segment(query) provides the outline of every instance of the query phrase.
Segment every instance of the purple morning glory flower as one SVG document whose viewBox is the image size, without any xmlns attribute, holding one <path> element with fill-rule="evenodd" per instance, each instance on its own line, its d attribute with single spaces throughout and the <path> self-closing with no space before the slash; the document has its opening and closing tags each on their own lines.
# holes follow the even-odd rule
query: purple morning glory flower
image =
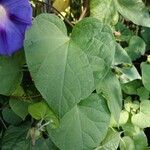
<svg viewBox="0 0 150 150">
<path fill-rule="evenodd" d="M 13 53 L 17 51 L 21 48 L 22 48 L 26 29 L 31 25 L 32 19 L 32 9 L 30 5 L 28 0 L 0 0 L 0 55 L 9 55 L 9 56 Z"/>
</svg>

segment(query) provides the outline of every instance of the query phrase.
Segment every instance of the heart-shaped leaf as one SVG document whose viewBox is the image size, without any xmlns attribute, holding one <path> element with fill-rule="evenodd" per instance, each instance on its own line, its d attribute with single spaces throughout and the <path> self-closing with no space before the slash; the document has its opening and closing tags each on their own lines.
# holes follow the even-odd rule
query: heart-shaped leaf
<svg viewBox="0 0 150 150">
<path fill-rule="evenodd" d="M 97 147 L 104 138 L 106 136 L 109 125 L 110 119 L 110 113 L 109 113 L 105 99 L 100 96 L 96 94 L 92 94 L 91 96 L 84 100 L 83 100 L 77 105 L 64 115 L 60 122 L 60 127 L 54 130 L 49 127 L 48 126 L 48 131 L 50 135 L 53 142 L 62 150 L 80 150 L 87 149 L 91 150 Z"/>
<path fill-rule="evenodd" d="M 33 79 L 37 88 L 45 99 L 55 112 L 62 116 L 74 106 L 78 103 L 83 99 L 89 96 L 94 89 L 93 64 L 97 66 L 104 61 L 108 66 L 112 63 L 115 51 L 114 38 L 111 29 L 100 22 L 97 19 L 91 18 L 86 19 L 80 22 L 76 25 L 70 38 L 67 36 L 67 32 L 64 23 L 57 17 L 53 15 L 43 14 L 34 19 L 32 28 L 28 31 L 26 35 L 25 46 L 25 50 L 27 62 L 30 71 Z M 101 69 L 106 65 L 101 65 L 98 73 L 106 72 L 106 69 Z M 96 62 L 98 59 L 98 64 Z M 99 78 L 102 76 L 100 74 Z"/>
<path fill-rule="evenodd" d="M 71 40 L 67 35 L 66 27 L 63 22 L 57 17 L 53 15 L 43 14 L 36 18 L 33 22 L 33 26 L 26 35 L 25 46 L 25 50 L 27 62 L 30 71 L 34 81 L 37 88 L 48 103 L 52 107 L 55 112 L 62 116 L 70 109 L 77 104 L 80 100 L 89 96 L 93 90 L 94 84 L 93 73 L 86 54 L 82 51 L 83 50 Z"/>
</svg>

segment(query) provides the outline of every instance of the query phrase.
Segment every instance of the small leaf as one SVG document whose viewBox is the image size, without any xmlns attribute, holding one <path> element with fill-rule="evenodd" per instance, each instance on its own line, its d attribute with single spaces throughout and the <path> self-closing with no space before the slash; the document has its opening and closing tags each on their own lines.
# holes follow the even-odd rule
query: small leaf
<svg viewBox="0 0 150 150">
<path fill-rule="evenodd" d="M 20 52 L 13 55 L 14 56 L 8 57 L 0 56 L 0 82 L 1 80 L 0 87 L 0 94 L 7 95 L 11 95 L 15 90 L 21 82 L 23 74 L 22 73 L 22 67 L 24 63 L 24 56 L 22 52 Z"/>
<path fill-rule="evenodd" d="M 9 104 L 12 110 L 20 117 L 24 120 L 25 118 L 28 114 L 28 108 L 29 102 L 28 101 L 24 101 L 20 99 L 10 99 L 9 102 Z"/>
<path fill-rule="evenodd" d="M 133 81 L 123 84 L 122 83 L 122 88 L 123 92 L 129 95 L 137 95 L 137 89 L 141 87 L 142 87 L 142 83 L 141 80 L 133 80 Z"/>
<path fill-rule="evenodd" d="M 131 120 L 133 124 L 138 126 L 143 129 L 149 127 L 150 127 L 150 116 L 146 115 L 143 113 L 139 113 L 137 114 L 132 116 L 132 120 Z"/>
<path fill-rule="evenodd" d="M 59 122 L 56 115 L 55 115 L 49 107 L 45 102 L 40 102 L 36 103 L 29 105 L 28 110 L 29 114 L 34 118 L 37 120 L 43 120 L 50 121 L 50 124 L 52 128 L 56 128 L 59 124 Z"/>
<path fill-rule="evenodd" d="M 127 135 L 129 136 L 127 136 L 123 137 L 121 141 L 120 142 L 120 146 L 121 150 L 123 149 L 124 150 L 132 149 L 133 148 L 133 150 L 148 150 L 148 147 L 147 138 L 144 132 L 142 131 L 141 130 L 141 129 L 136 129 L 136 128 L 138 127 L 136 127 L 131 124 L 130 125 L 128 129 L 126 128 L 128 127 L 122 129 L 125 129 L 125 136 L 126 134 L 126 129 L 129 130 L 127 131 L 131 133 Z M 134 132 L 135 128 L 137 131 L 135 131 Z M 132 147 L 129 147 L 129 145 L 132 146 Z"/>
<path fill-rule="evenodd" d="M 107 101 L 108 106 L 115 120 L 118 122 L 119 120 L 122 107 L 122 96 L 121 87 L 119 81 L 115 75 L 110 71 L 105 77 L 98 85 L 96 89 L 98 93 L 102 93 L 106 99 Z"/>
<path fill-rule="evenodd" d="M 143 100 L 149 99 L 150 94 L 150 90 L 149 92 L 145 87 L 141 87 L 137 89 L 137 94 L 140 98 L 141 102 Z"/>
<path fill-rule="evenodd" d="M 150 115 L 150 100 L 143 100 L 140 105 L 140 111 L 145 114 Z"/>
<path fill-rule="evenodd" d="M 141 35 L 144 40 L 146 44 L 147 49 L 150 49 L 150 28 L 146 27 L 142 27 L 141 31 Z"/>
<path fill-rule="evenodd" d="M 35 145 L 29 143 L 29 145 L 28 149 L 25 150 L 28 150 L 30 147 L 30 150 L 59 150 L 52 142 L 48 137 L 48 139 L 40 138 L 37 140 L 36 139 Z"/>
<path fill-rule="evenodd" d="M 133 36 L 130 40 L 129 45 L 129 47 L 125 48 L 125 49 L 132 60 L 133 61 L 140 57 L 142 56 L 140 55 L 144 55 L 146 49 L 146 45 L 142 38 L 141 38 L 137 36 Z"/>
<path fill-rule="evenodd" d="M 126 51 L 118 44 L 116 44 L 116 48 L 115 55 L 114 59 L 113 64 L 117 69 L 120 73 L 120 75 L 118 75 L 121 82 L 122 83 L 127 83 L 134 80 L 138 79 L 142 79 L 141 78 L 137 70 L 132 63 L 131 59 L 128 55 Z"/>
<path fill-rule="evenodd" d="M 133 137 L 134 136 L 140 133 L 141 131 L 141 129 L 137 126 L 136 126 L 129 121 L 124 125 L 122 126 L 123 132 L 124 130 L 124 135 L 127 136 Z"/>
<path fill-rule="evenodd" d="M 112 150 L 116 150 L 118 148 L 120 140 L 120 133 L 114 130 L 110 129 L 109 129 L 107 134 L 104 140 L 103 140 L 101 144 L 101 148 L 100 149 L 97 149 L 99 148 L 95 149 L 96 150 L 107 150 L 111 149 Z"/>
<path fill-rule="evenodd" d="M 28 148 L 28 143 L 26 137 L 28 130 L 28 128 L 23 126 L 17 127 L 10 126 L 6 131 L 3 138 L 2 143 L 2 150 L 18 150 L 22 149 L 23 150 L 27 150 Z"/>
<path fill-rule="evenodd" d="M 118 33 L 119 31 L 121 35 L 115 38 L 120 41 L 124 41 L 129 42 L 129 41 L 134 34 L 133 31 L 132 31 L 126 26 L 122 23 L 120 22 L 118 22 L 115 27 L 115 29 Z"/>
<path fill-rule="evenodd" d="M 142 74 L 142 81 L 146 89 L 148 89 L 150 92 L 150 64 L 144 62 L 144 63 L 141 64 Z"/>
<path fill-rule="evenodd" d="M 150 127 L 150 101 L 148 100 L 143 100 L 140 105 L 140 112 L 132 116 L 131 120 L 133 124 L 139 126 L 141 128 L 143 128 Z"/>
<path fill-rule="evenodd" d="M 27 135 L 29 127 L 28 126 L 27 124 L 26 126 L 22 126 L 16 127 L 10 126 L 6 131 L 2 140 L 2 150 L 21 150 L 19 149 L 24 150 L 58 150 L 58 148 L 54 145 L 50 139 L 45 139 L 41 137 L 42 138 L 37 139 L 34 145 L 33 144 L 31 140 L 31 138 L 27 139 Z"/>
<path fill-rule="evenodd" d="M 119 122 L 118 123 L 114 120 L 113 116 L 111 117 L 110 126 L 115 127 L 121 126 L 127 123 L 127 122 L 129 118 L 129 114 L 126 110 L 122 110 L 120 114 Z"/>
<path fill-rule="evenodd" d="M 2 112 L 3 118 L 7 123 L 14 125 L 18 125 L 22 120 L 19 116 L 14 113 L 11 109 L 7 108 L 5 108 L 5 110 L 4 108 Z"/>
<path fill-rule="evenodd" d="M 140 133 L 134 136 L 133 135 L 133 139 L 135 144 L 135 150 L 148 150 L 148 147 L 147 138 L 144 132 L 142 130 Z"/>
<path fill-rule="evenodd" d="M 133 139 L 128 136 L 126 136 L 122 138 L 120 142 L 120 150 L 135 150 L 135 147 Z"/>
</svg>

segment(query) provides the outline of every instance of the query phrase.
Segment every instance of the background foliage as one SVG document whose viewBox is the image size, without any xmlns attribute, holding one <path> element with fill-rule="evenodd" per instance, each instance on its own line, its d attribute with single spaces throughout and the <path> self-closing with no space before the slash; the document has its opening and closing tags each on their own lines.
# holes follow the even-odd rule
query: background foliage
<svg viewBox="0 0 150 150">
<path fill-rule="evenodd" d="M 115 150 L 148 150 L 150 138 L 148 134 L 150 131 L 150 34 L 150 2 L 146 0 L 56 0 L 52 1 L 48 0 L 43 1 L 31 0 L 30 2 L 33 8 L 33 25 L 26 33 L 23 49 L 9 58 L 0 56 L 0 124 L 1 128 L 0 137 L 2 150 L 27 150 L 31 149 L 38 150 Z"/>
</svg>

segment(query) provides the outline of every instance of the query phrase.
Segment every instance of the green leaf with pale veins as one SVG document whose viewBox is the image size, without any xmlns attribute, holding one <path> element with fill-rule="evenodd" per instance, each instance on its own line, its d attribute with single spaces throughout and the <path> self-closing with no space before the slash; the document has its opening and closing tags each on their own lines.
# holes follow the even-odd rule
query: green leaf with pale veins
<svg viewBox="0 0 150 150">
<path fill-rule="evenodd" d="M 72 36 L 71 34 L 72 39 L 88 56 L 89 61 L 93 71 L 95 82 L 95 86 L 99 83 L 102 78 L 104 78 L 109 71 L 114 58 L 115 52 L 115 46 L 116 46 L 114 37 L 110 27 L 102 23 L 96 19 L 90 18 L 86 19 L 85 19 L 77 24 L 76 25 L 73 29 Z"/>
<path fill-rule="evenodd" d="M 116 76 L 117 75 L 115 75 L 110 71 L 105 77 L 98 85 L 96 89 L 98 93 L 102 93 L 105 98 L 107 99 L 108 106 L 115 120 L 118 122 L 119 120 L 122 107 L 122 96 L 121 87 L 119 81 Z"/>
<path fill-rule="evenodd" d="M 66 28 L 62 20 L 57 17 L 53 15 L 47 14 L 42 14 L 33 21 L 33 25 L 26 35 L 25 44 L 25 50 L 27 62 L 30 71 L 34 82 L 37 88 L 48 103 L 57 114 L 62 117 L 65 113 L 75 106 L 80 100 L 85 98 L 89 96 L 93 91 L 94 83 L 93 73 L 86 54 L 83 51 L 76 43 L 67 36 Z"/>
<path fill-rule="evenodd" d="M 102 23 L 98 20 L 93 18 L 87 18 L 76 24 L 76 25 L 73 29 L 71 37 L 74 42 L 75 43 L 87 54 L 89 59 L 92 57 L 98 57 L 104 60 L 105 63 L 110 67 L 114 58 L 115 52 L 115 47 L 116 45 L 114 36 L 109 26 L 106 25 Z"/>
<path fill-rule="evenodd" d="M 96 148 L 105 137 L 107 133 L 108 128 L 110 119 L 110 114 L 108 110 L 107 105 L 104 98 L 101 97 L 96 94 L 92 94 L 91 96 L 84 100 L 83 100 L 77 105 L 64 115 L 60 122 L 60 126 L 58 129 L 52 130 L 48 127 L 48 131 L 53 142 L 62 150 L 77 150 L 92 149 Z"/>
<path fill-rule="evenodd" d="M 102 142 L 100 147 L 94 150 L 116 150 L 118 148 L 120 140 L 120 133 L 112 129 L 109 129 L 107 134 L 105 138 Z"/>
<path fill-rule="evenodd" d="M 115 6 L 113 0 L 91 0 L 90 3 L 90 16 L 93 17 L 94 17 L 100 20 L 104 23 L 109 25 L 113 25 L 112 26 L 116 24 L 118 22 L 119 16 L 119 15 Z"/>
<path fill-rule="evenodd" d="M 91 12 L 90 12 L 92 17 L 95 17 L 99 19 L 103 22 L 111 25 L 115 25 L 117 23 L 118 19 L 118 12 L 124 17 L 129 20 L 130 20 L 134 23 L 138 25 L 147 26 L 145 27 L 150 27 L 150 16 L 148 10 L 142 0 L 91 0 L 90 2 Z"/>
<path fill-rule="evenodd" d="M 142 0 L 113 0 L 118 11 L 121 15 L 130 20 L 134 23 L 138 25 L 140 25 L 150 27 L 150 16 L 148 10 L 144 4 Z"/>
</svg>

